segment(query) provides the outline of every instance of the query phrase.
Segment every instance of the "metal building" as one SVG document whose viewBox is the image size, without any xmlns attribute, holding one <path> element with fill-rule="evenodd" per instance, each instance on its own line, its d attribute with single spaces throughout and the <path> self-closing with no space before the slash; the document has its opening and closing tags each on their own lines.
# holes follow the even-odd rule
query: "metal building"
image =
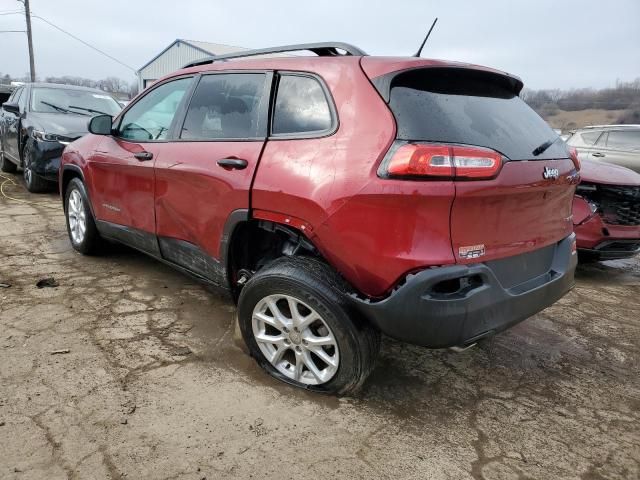
<svg viewBox="0 0 640 480">
<path fill-rule="evenodd" d="M 246 48 L 206 42 L 181 39 L 177 39 L 137 71 L 139 87 L 142 90 L 152 84 L 160 78 L 182 67 L 188 63 L 209 56 L 227 54 L 247 49 Z"/>
</svg>

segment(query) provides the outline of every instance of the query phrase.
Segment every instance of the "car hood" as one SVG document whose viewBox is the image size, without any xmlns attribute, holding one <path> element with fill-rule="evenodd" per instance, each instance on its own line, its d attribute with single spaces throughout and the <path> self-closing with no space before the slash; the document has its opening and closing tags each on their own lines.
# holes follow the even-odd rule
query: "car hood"
<svg viewBox="0 0 640 480">
<path fill-rule="evenodd" d="M 72 138 L 76 138 L 85 135 L 88 131 L 88 124 L 91 118 L 87 115 L 58 113 L 46 113 L 30 112 L 30 118 L 36 128 L 42 130 L 46 133 L 61 135 Z"/>
<path fill-rule="evenodd" d="M 580 174 L 582 182 L 616 185 L 624 185 L 635 186 L 640 185 L 640 174 L 637 173 L 627 168 L 602 162 L 590 160 L 582 160 Z"/>
</svg>

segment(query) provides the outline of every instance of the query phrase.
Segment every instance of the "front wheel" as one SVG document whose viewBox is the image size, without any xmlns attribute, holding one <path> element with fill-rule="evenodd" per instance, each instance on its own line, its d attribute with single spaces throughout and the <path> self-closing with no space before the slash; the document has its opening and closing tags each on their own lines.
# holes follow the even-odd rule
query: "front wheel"
<svg viewBox="0 0 640 480">
<path fill-rule="evenodd" d="M 351 393 L 360 387 L 374 367 L 380 343 L 380 333 L 357 315 L 344 296 L 343 282 L 329 266 L 315 259 L 306 257 L 284 257 L 274 261 L 254 275 L 247 283 L 240 294 L 238 312 L 241 332 L 250 352 L 264 369 L 273 376 L 295 386 L 326 393 L 339 394 Z"/>
<path fill-rule="evenodd" d="M 86 192 L 84 185 L 81 180 L 77 178 L 73 178 L 69 183 L 65 192 L 65 212 L 68 235 L 74 249 L 84 254 L 89 255 L 99 253 L 102 247 L 103 243 L 98 232 L 90 209 Z"/>
<path fill-rule="evenodd" d="M 51 189 L 51 183 L 38 175 L 33 170 L 32 162 L 33 150 L 32 142 L 28 142 L 24 147 L 23 156 L 23 176 L 27 190 L 32 193 L 38 193 L 45 192 Z"/>
</svg>

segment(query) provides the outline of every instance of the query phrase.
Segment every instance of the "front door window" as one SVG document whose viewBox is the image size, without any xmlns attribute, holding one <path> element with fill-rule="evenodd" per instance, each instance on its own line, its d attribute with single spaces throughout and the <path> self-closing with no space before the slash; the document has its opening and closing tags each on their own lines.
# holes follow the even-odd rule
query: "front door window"
<svg viewBox="0 0 640 480">
<path fill-rule="evenodd" d="M 193 78 L 182 78 L 164 84 L 150 91 L 127 111 L 122 118 L 118 131 L 118 136 L 124 139 L 143 142 L 166 139 L 178 108 Z"/>
</svg>

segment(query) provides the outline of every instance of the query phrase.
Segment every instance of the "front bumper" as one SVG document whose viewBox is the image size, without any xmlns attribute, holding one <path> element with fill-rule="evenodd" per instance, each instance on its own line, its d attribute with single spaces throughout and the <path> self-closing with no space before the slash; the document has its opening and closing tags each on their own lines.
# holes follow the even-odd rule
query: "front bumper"
<svg viewBox="0 0 640 480">
<path fill-rule="evenodd" d="M 579 249 L 580 254 L 588 258 L 600 261 L 621 259 L 630 258 L 640 253 L 640 239 L 635 240 L 615 240 L 605 241 L 599 244 L 594 249 Z"/>
<path fill-rule="evenodd" d="M 573 234 L 549 248 L 546 271 L 542 272 L 532 264 L 528 253 L 497 261 L 470 265 L 458 265 L 429 269 L 408 277 L 405 283 L 384 300 L 372 302 L 353 297 L 357 308 L 385 334 L 402 341 L 431 348 L 440 348 L 468 345 L 481 338 L 506 329 L 522 321 L 549 306 L 566 294 L 574 286 L 574 273 L 577 262 L 575 251 L 575 235 Z M 511 280 L 514 272 L 521 276 L 529 270 L 529 264 L 535 271 L 535 276 L 515 285 Z"/>
<path fill-rule="evenodd" d="M 33 148 L 30 161 L 31 171 L 44 179 L 57 182 L 61 158 L 65 145 L 56 142 L 43 141 L 39 140 L 34 142 Z"/>
<path fill-rule="evenodd" d="M 577 246 L 580 254 L 592 259 L 599 260 L 609 260 L 627 258 L 632 257 L 640 252 L 640 225 L 636 226 L 630 226 L 614 225 L 605 223 L 600 215 L 596 214 L 579 225 L 573 226 L 577 237 Z"/>
</svg>

